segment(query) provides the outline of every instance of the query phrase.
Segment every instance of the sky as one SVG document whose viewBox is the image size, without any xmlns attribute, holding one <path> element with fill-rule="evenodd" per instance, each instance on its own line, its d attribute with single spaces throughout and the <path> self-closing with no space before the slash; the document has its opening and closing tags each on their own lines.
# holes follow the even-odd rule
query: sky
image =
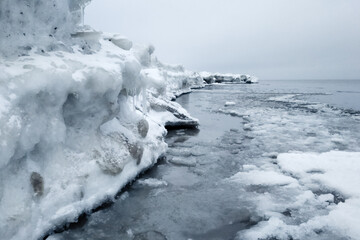
<svg viewBox="0 0 360 240">
<path fill-rule="evenodd" d="M 261 79 L 360 79 L 360 0 L 95 0 L 86 8 L 85 23 L 100 31 L 109 32 L 115 32 L 127 37 L 135 43 L 155 45 L 155 54 L 162 62 L 174 64 L 183 64 L 188 70 L 228 73 L 245 73 L 257 76 Z"/>
</svg>

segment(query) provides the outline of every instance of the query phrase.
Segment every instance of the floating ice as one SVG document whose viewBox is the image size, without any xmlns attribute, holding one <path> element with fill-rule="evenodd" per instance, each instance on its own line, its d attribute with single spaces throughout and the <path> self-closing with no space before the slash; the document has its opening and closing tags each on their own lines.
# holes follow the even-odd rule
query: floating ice
<svg viewBox="0 0 360 240">
<path fill-rule="evenodd" d="M 260 223 L 256 227 L 238 233 L 238 239 L 265 239 L 273 237 L 281 239 L 286 239 L 290 238 L 299 239 L 312 239 L 319 238 L 321 234 L 324 238 L 331 239 L 342 236 L 351 239 L 360 239 L 360 232 L 358 226 L 360 223 L 359 218 L 360 210 L 360 191 L 358 185 L 360 181 L 359 171 L 360 171 L 360 152 L 348 152 L 333 151 L 324 153 L 288 153 L 280 154 L 277 159 L 277 163 L 280 169 L 270 168 L 263 170 L 247 167 L 244 170 L 248 169 L 248 172 L 240 172 L 229 179 L 236 182 L 242 181 L 250 184 L 273 185 L 294 183 L 290 186 L 285 186 L 283 191 L 292 192 L 294 200 L 288 203 L 276 203 L 282 199 L 273 199 L 269 194 L 259 195 L 259 210 L 263 211 L 269 219 Z M 304 218 L 300 224 L 290 224 L 288 217 Z M 313 209 L 317 214 L 313 215 L 305 209 Z M 292 217 L 292 210 L 297 214 Z M 295 178 L 291 177 L 283 174 L 289 174 Z"/>
<path fill-rule="evenodd" d="M 247 172 L 240 172 L 231 177 L 229 180 L 234 182 L 245 183 L 251 185 L 263 185 L 267 186 L 278 185 L 287 185 L 293 183 L 297 183 L 296 179 L 293 178 L 288 176 L 283 175 L 283 174 L 272 171 L 255 170 L 251 170 Z"/>
<path fill-rule="evenodd" d="M 165 187 L 169 184 L 165 181 L 157 179 L 151 178 L 146 178 L 148 179 L 139 180 L 138 179 L 137 184 L 146 186 L 154 188 Z"/>
<path fill-rule="evenodd" d="M 227 101 L 229 102 L 225 102 L 225 106 L 233 106 L 237 104 L 235 102 Z"/>
</svg>

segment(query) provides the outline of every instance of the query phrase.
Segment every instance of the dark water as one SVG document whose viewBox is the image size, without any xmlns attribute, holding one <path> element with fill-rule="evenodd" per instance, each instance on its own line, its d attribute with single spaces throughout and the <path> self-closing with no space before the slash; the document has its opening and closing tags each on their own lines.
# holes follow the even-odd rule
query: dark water
<svg viewBox="0 0 360 240">
<path fill-rule="evenodd" d="M 255 87 L 256 91 L 292 93 L 305 93 L 305 99 L 309 101 L 318 102 L 322 103 L 329 104 L 335 107 L 360 111 L 360 80 L 293 80 L 289 81 L 281 80 L 271 80 L 267 81 L 263 81 Z"/>
<path fill-rule="evenodd" d="M 335 150 L 360 151 L 360 120 L 357 112 L 360 108 L 360 81 L 347 82 L 323 81 L 266 81 L 255 85 L 218 85 L 210 86 L 179 98 L 178 102 L 188 110 L 192 115 L 200 120 L 201 126 L 196 130 L 179 130 L 169 132 L 166 140 L 169 145 L 167 157 L 135 183 L 110 207 L 89 216 L 86 222 L 77 228 L 63 233 L 52 236 L 48 239 L 147 239 L 151 240 L 162 239 L 234 239 L 261 222 L 267 220 L 266 214 L 262 212 L 258 200 L 259 194 L 267 194 L 281 204 L 290 202 L 301 193 L 301 189 L 291 190 L 284 187 L 258 186 L 250 186 L 243 184 L 231 184 L 227 179 L 242 169 L 244 164 L 262 166 L 271 160 L 273 152 L 303 151 L 320 152 Z M 308 204 L 308 206 L 293 210 L 291 214 L 286 214 L 288 209 L 278 209 L 287 224 L 298 225 L 316 216 L 326 214 L 328 210 L 322 206 Z M 322 230 L 321 235 L 314 233 L 303 239 L 344 239 L 330 230 Z M 236 103 L 231 106 L 223 106 L 228 100 Z"/>
</svg>

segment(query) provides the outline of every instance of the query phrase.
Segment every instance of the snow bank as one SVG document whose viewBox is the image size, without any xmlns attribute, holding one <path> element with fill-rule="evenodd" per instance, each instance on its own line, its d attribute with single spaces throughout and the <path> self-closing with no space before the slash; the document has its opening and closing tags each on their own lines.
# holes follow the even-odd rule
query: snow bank
<svg viewBox="0 0 360 240">
<path fill-rule="evenodd" d="M 198 121 L 190 116 L 180 105 L 169 101 L 174 97 L 195 87 L 202 86 L 203 82 L 198 74 L 184 70 L 181 66 L 171 66 L 160 63 L 153 55 L 154 47 L 138 45 L 119 35 L 97 32 L 81 24 L 83 11 L 86 1 L 64 1 L 56 0 L 20 1 L 1 0 L 0 5 L 0 96 L 0 233 L 1 239 L 38 239 L 62 223 L 75 221 L 80 214 L 97 206 L 106 200 L 113 200 L 115 194 L 142 171 L 156 163 L 159 156 L 165 152 L 167 147 L 164 141 L 166 133 L 165 125 L 197 125 Z"/>
<path fill-rule="evenodd" d="M 245 167 L 243 171 L 233 176 L 230 180 L 247 184 L 256 184 L 268 186 L 290 184 L 278 189 L 282 196 L 272 196 L 266 192 L 258 195 L 258 206 L 260 213 L 263 213 L 268 220 L 261 222 L 255 227 L 238 233 L 238 239 L 266 239 L 270 238 L 285 239 L 344 239 L 360 239 L 359 221 L 360 209 L 360 190 L 358 186 L 360 182 L 360 152 L 346 152 L 332 151 L 324 153 L 289 153 L 279 154 L 276 163 L 279 168 L 267 166 L 260 169 L 256 167 Z"/>
</svg>

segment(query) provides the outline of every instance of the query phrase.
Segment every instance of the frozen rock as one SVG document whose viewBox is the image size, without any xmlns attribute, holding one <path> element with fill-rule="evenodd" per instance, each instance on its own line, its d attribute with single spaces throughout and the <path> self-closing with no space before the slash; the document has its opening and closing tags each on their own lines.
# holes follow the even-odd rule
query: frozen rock
<svg viewBox="0 0 360 240">
<path fill-rule="evenodd" d="M 170 129 L 185 128 L 196 128 L 199 124 L 199 120 L 190 116 L 190 114 L 177 103 L 168 100 L 151 97 L 149 99 L 151 110 L 149 114 L 158 122 L 161 122 L 165 127 Z"/>
<path fill-rule="evenodd" d="M 139 165 L 141 162 L 142 157 L 144 152 L 144 147 L 140 144 L 142 143 L 137 142 L 135 143 L 129 143 L 128 146 L 129 151 L 131 156 L 135 159 L 137 164 Z"/>
<path fill-rule="evenodd" d="M 257 83 L 258 81 L 258 79 L 256 77 L 248 75 L 232 74 L 211 73 L 208 72 L 201 72 L 200 74 L 205 82 L 208 84 L 217 83 L 244 83 L 248 84 Z"/>
<path fill-rule="evenodd" d="M 30 181 L 33 188 L 34 193 L 36 196 L 40 196 L 43 195 L 44 189 L 44 182 L 43 178 L 39 173 L 35 172 L 33 172 L 30 177 Z"/>
<path fill-rule="evenodd" d="M 145 138 L 147 136 L 149 129 L 149 124 L 147 120 L 143 119 L 139 121 L 137 125 L 138 131 L 141 137 Z"/>
</svg>

